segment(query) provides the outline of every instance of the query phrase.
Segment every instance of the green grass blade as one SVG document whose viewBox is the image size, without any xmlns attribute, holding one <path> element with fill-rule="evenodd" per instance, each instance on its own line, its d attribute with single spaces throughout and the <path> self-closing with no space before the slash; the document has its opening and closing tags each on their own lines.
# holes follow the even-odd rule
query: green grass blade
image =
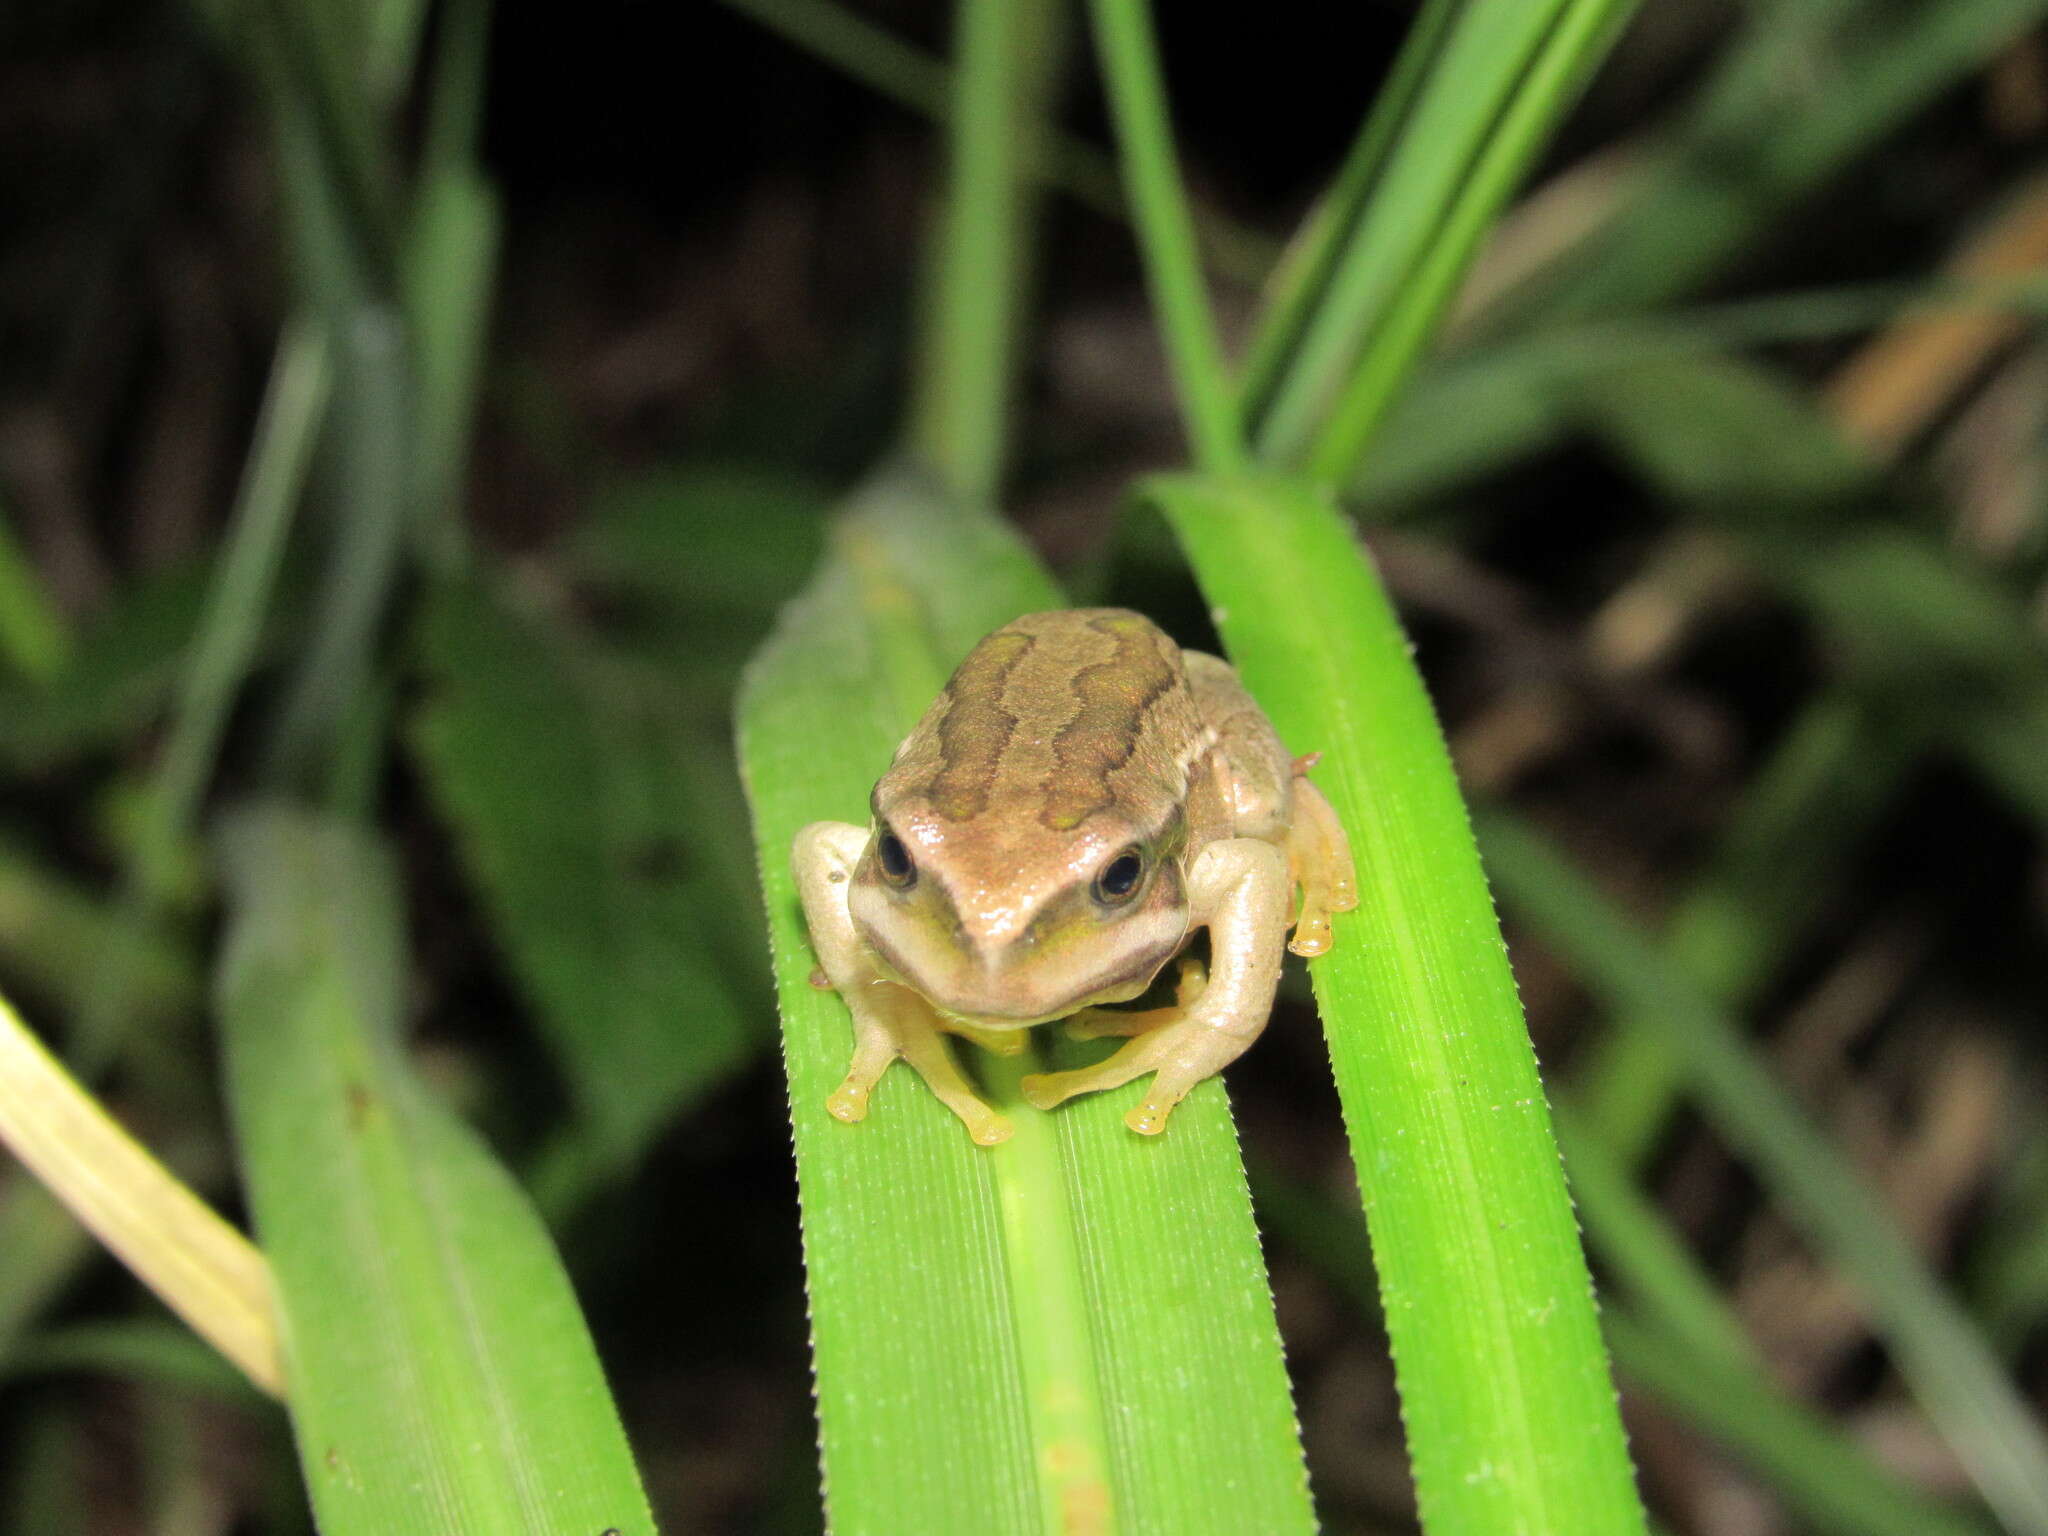
<svg viewBox="0 0 2048 1536">
<path fill-rule="evenodd" d="M 1622 1294 L 1666 1336 L 1699 1355 L 1750 1367 L 1759 1364 L 1757 1353 L 1736 1314 L 1656 1205 L 1640 1190 L 1614 1148 L 1576 1114 L 1568 1101 L 1553 1105 L 1554 1122 L 1567 1167 L 1571 1189 L 1589 1240 Z"/>
<path fill-rule="evenodd" d="M 1171 365 L 1193 457 L 1198 466 L 1214 473 L 1242 469 L 1247 454 L 1239 432 L 1234 390 L 1201 271 L 1192 218 L 1178 168 L 1148 0 L 1090 0 L 1095 39 L 1122 154 L 1125 177 L 1139 235 L 1154 315 Z"/>
<path fill-rule="evenodd" d="M 129 1019 L 137 968 L 147 951 L 146 929 L 175 888 L 205 789 L 217 763 L 232 706 L 253 663 L 328 401 L 333 351 L 321 325 L 303 318 L 292 323 L 281 338 L 231 522 L 198 629 L 183 663 L 173 719 L 124 875 L 123 911 L 102 961 L 93 992 L 81 1014 L 72 1054 L 81 1076 L 92 1077 L 111 1059 Z"/>
<path fill-rule="evenodd" d="M 0 838 L 0 953 L 10 977 L 20 979 L 36 996 L 70 1009 L 84 1009 L 97 993 L 108 954 L 127 945 L 126 965 L 131 983 L 130 1004 L 141 1023 L 153 1024 L 197 1013 L 203 988 L 191 951 L 163 928 L 136 925 L 115 905 Z"/>
<path fill-rule="evenodd" d="M 258 1232 L 273 1268 L 285 1340 L 289 1397 L 303 1470 L 324 1536 L 517 1536 L 652 1535 L 653 1523 L 584 1323 L 552 1247 L 525 1199 L 481 1144 L 410 1072 L 401 1038 L 406 970 L 396 883 L 387 857 L 357 831 L 279 809 L 240 813 L 221 838 L 232 920 L 220 991 L 231 1107 Z"/>
<path fill-rule="evenodd" d="M 796 905 L 788 851 L 797 828 L 821 817 L 864 819 L 867 790 L 953 663 L 986 631 L 1021 611 L 1059 605 L 1059 594 L 1000 526 L 934 503 L 922 487 L 898 478 L 874 485 L 836 525 L 832 557 L 752 666 L 740 703 L 740 748 L 755 819 L 783 1016 L 805 1234 L 823 1454 L 832 1528 L 842 1536 L 966 1530 L 997 1536 L 1070 1529 L 1183 1536 L 1306 1533 L 1312 1526 L 1272 1315 L 1221 1084 L 1203 1084 L 1157 1141 L 1132 1136 L 1120 1123 L 1140 1085 L 1041 1115 L 1012 1099 L 1019 1064 L 990 1068 L 983 1083 L 1020 1126 L 1012 1142 L 981 1150 L 904 1068 L 882 1082 L 867 1122 L 841 1126 L 822 1107 L 847 1065 L 852 1031 L 840 999 L 807 983 L 813 962 Z"/>
<path fill-rule="evenodd" d="M 1799 202 L 2031 26 L 2048 10 L 2042 0 L 1975 0 L 1968 4 L 1894 5 L 1881 0 L 1800 0 L 1751 11 L 1755 19 L 1670 137 L 1670 147 L 1641 195 L 1623 201 L 1609 226 L 1573 256 L 1571 277 L 1539 301 L 1549 317 L 1652 307 L 1697 287 L 1757 248 Z"/>
<path fill-rule="evenodd" d="M 1431 1531 L 1640 1532 L 1643 1528 L 1581 1250 L 1515 988 L 1443 740 L 1389 602 L 1333 505 L 1287 484 L 1172 478 L 1150 484 L 1190 557 L 1236 665 L 1292 749 L 1328 753 L 1316 779 L 1345 821 L 1358 859 L 1362 905 L 1339 923 L 1334 951 L 1311 965 L 1369 1219 L 1422 1515 Z"/>
<path fill-rule="evenodd" d="M 1401 138 L 1276 389 L 1257 441 L 1261 458 L 1290 463 L 1305 451 L 1335 394 L 1352 372 L 1360 347 L 1435 235 L 1501 109 L 1569 0 L 1470 0 L 1444 44 Z"/>
<path fill-rule="evenodd" d="M 92 1245 L 82 1228 L 57 1199 L 23 1170 L 15 1170 L 0 1187 L 0 1251 L 7 1259 L 0 1267 L 0 1361 L 9 1360 L 33 1321 L 75 1276 Z"/>
<path fill-rule="evenodd" d="M 239 1407 L 256 1407 L 268 1401 L 222 1357 L 185 1328 L 171 1321 L 136 1317 L 102 1322 L 75 1323 L 41 1331 L 28 1338 L 0 1367 L 0 1377 L 11 1380 L 34 1376 L 88 1372 L 180 1389 Z"/>
<path fill-rule="evenodd" d="M 1585 879 L 1530 831 L 1502 817 L 1488 817 L 1482 827 L 1488 865 L 1504 895 L 1618 1013 L 1662 1030 L 1705 1109 L 1825 1256 L 1856 1284 L 1901 1372 L 1967 1465 L 1990 1503 L 2017 1533 L 2048 1532 L 2048 1448 L 2028 1408 L 1957 1304 L 1933 1277 L 1843 1155 L 1816 1129 L 1722 1013 L 1625 921 Z"/>
<path fill-rule="evenodd" d="M 1484 235 L 1520 183 L 1593 68 L 1604 56 L 1639 0 L 1569 0 L 1504 102 L 1498 119 L 1469 168 L 1455 185 L 1438 191 L 1447 197 L 1439 225 L 1405 272 L 1372 330 L 1328 419 L 1320 425 L 1304 455 L 1310 472 L 1334 486 L 1352 474 L 1367 442 L 1446 311 Z M 1456 75 L 1446 68 L 1445 87 L 1455 85 Z"/>
<path fill-rule="evenodd" d="M 572 1091 L 586 1148 L 583 1173 L 617 1170 L 685 1101 L 736 1065 L 753 1041 L 740 1003 L 699 934 L 713 903 L 702 899 L 691 827 L 671 824 L 647 789 L 684 771 L 664 733 L 642 727 L 628 707 L 606 698 L 576 663 L 577 637 L 507 611 L 480 588 L 449 585 L 430 595 L 418 633 L 429 688 L 409 737 L 433 797 L 454 828 L 461 859 Z"/>
<path fill-rule="evenodd" d="M 461 561 L 463 546 L 460 493 L 474 416 L 499 243 L 500 219 L 496 193 L 480 178 L 456 169 L 434 176 L 421 187 L 404 257 L 405 301 L 418 384 L 412 495 L 418 537 L 430 568 L 445 575 Z"/>
<path fill-rule="evenodd" d="M 1396 140 L 1465 0 L 1425 0 L 1408 29 L 1400 51 L 1340 169 L 1274 271 L 1251 339 L 1246 348 L 1240 390 L 1240 419 L 1247 436 L 1255 437 L 1289 354 L 1299 345 L 1303 330 L 1322 303 L 1347 242 L 1378 184 Z"/>
</svg>

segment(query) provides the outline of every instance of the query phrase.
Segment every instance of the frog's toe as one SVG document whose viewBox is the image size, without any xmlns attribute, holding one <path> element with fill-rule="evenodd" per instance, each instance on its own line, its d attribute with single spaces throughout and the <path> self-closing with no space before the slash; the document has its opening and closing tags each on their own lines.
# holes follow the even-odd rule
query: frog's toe
<svg viewBox="0 0 2048 1536">
<path fill-rule="evenodd" d="M 1141 1103 L 1126 1114 L 1123 1120 L 1129 1129 L 1142 1135 L 1157 1136 L 1165 1130 L 1168 1118 L 1185 1094 L 1166 1094 L 1154 1089 Z"/>
<path fill-rule="evenodd" d="M 992 1112 L 976 1119 L 963 1119 L 972 1140 L 978 1145 L 986 1147 L 997 1145 L 1009 1139 L 1014 1134 L 1014 1127 L 1007 1117 Z"/>
<path fill-rule="evenodd" d="M 1305 957 L 1316 957 L 1329 951 L 1333 942 L 1333 929 L 1328 917 L 1322 913 L 1305 911 L 1287 946 L 1290 952 Z"/>
<path fill-rule="evenodd" d="M 842 1084 L 826 1098 L 827 1112 L 843 1123 L 854 1124 L 864 1119 L 868 1111 L 869 1093 L 867 1086 L 850 1081 Z"/>
</svg>

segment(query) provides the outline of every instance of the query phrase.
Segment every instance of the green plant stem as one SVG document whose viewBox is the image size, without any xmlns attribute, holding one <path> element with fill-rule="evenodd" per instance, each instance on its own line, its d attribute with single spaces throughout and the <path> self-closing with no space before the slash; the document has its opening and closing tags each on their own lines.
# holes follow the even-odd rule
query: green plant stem
<svg viewBox="0 0 2048 1536">
<path fill-rule="evenodd" d="M 1486 232 L 1521 181 L 1594 66 L 1602 58 L 1640 0 L 1570 0 L 1511 96 L 1501 117 L 1446 210 L 1441 227 L 1422 250 L 1419 261 L 1400 286 L 1400 299 L 1368 342 L 1330 414 L 1305 453 L 1308 470 L 1328 484 L 1342 484 L 1351 473 L 1391 399 L 1440 322 Z"/>
<path fill-rule="evenodd" d="M 1103 1492 L 1111 1487 L 1111 1453 L 1091 1339 L 1090 1306 L 1077 1235 L 1078 1225 L 1063 1173 L 1058 1122 L 1026 1104 L 1018 1085 L 1028 1072 L 1044 1069 L 1035 1048 L 1011 1058 L 986 1058 L 981 1075 L 991 1102 L 1009 1118 L 1015 1130 L 995 1162 L 997 1206 L 1004 1229 L 1004 1246 L 1015 1267 L 1010 1288 L 1033 1443 L 1046 1451 L 1037 1488 L 1046 1531 L 1071 1528 L 1073 1511 L 1095 1508 L 1113 1522 L 1116 1513 Z"/>
<path fill-rule="evenodd" d="M 1193 457 L 1199 467 L 1213 473 L 1233 473 L 1246 463 L 1232 384 L 1202 276 L 1191 215 L 1177 165 L 1148 0 L 1090 0 L 1096 38 L 1156 318 L 1174 376 Z"/>
<path fill-rule="evenodd" d="M 281 339 L 268 393 L 257 423 L 246 475 L 231 520 L 204 622 L 194 642 L 158 775 L 152 814 L 138 850 L 138 886 L 153 900 L 162 888 L 181 839 L 189 833 L 224 736 L 228 712 L 250 668 L 329 395 L 332 353 L 323 327 L 304 319 L 292 322 Z"/>
<path fill-rule="evenodd" d="M 1026 284 L 1029 181 L 1025 174 L 1044 132 L 1043 98 L 1053 75 L 1054 8 L 1040 0 L 962 0 L 955 11 L 960 62 L 953 74 L 949 175 L 930 275 L 922 365 L 913 404 L 911 435 L 915 451 L 957 497 L 974 504 L 993 503 L 1002 482 L 1016 351 L 1016 326 Z"/>
<path fill-rule="evenodd" d="M 938 123 L 949 122 L 953 107 L 952 72 L 944 61 L 904 41 L 833 0 L 724 0 L 727 5 L 891 101 Z M 1122 221 L 1130 217 L 1116 165 L 1092 145 L 1071 135 L 1048 130 L 1037 143 L 1029 174 L 1107 219 Z M 1277 244 L 1263 233 L 1228 218 L 1213 208 L 1197 206 L 1193 212 L 1204 253 L 1215 273 L 1249 288 L 1264 283 L 1278 259 Z"/>
<path fill-rule="evenodd" d="M 1496 814 L 1480 823 L 1488 867 L 1502 893 L 1618 1014 L 1662 1030 L 1705 1109 L 1826 1257 L 1855 1282 L 1903 1374 L 1967 1466 L 1993 1508 L 2019 1533 L 2048 1532 L 2048 1452 L 2031 1414 L 1959 1307 L 1931 1275 L 1853 1168 L 1813 1125 L 1748 1047 L 1731 1020 L 1626 924 L 1586 879 L 1528 829 Z"/>
</svg>

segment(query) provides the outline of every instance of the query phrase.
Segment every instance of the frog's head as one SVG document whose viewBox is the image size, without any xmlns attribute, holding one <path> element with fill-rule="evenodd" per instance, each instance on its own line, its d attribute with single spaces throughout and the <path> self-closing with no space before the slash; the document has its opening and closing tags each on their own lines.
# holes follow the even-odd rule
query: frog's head
<svg viewBox="0 0 2048 1536">
<path fill-rule="evenodd" d="M 1090 1004 L 1126 1000 L 1141 993 L 1186 939 L 1189 916 L 1180 858 L 1186 842 L 1185 818 L 1177 804 L 1149 827 L 1115 811 L 1092 815 L 1069 827 L 1032 813 L 948 818 L 920 793 L 893 794 L 887 776 L 876 789 L 873 830 L 853 874 L 849 902 L 852 917 L 887 969 L 945 1012 L 982 1025 L 1021 1027 L 1057 1018 Z"/>
</svg>

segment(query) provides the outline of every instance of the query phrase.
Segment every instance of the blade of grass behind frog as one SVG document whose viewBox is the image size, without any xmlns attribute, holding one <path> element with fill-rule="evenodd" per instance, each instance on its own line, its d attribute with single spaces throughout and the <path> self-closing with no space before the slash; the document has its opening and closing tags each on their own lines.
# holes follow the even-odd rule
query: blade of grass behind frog
<svg viewBox="0 0 2048 1536">
<path fill-rule="evenodd" d="M 1517 996 L 1444 743 L 1388 601 L 1333 504 L 1287 483 L 1174 477 L 1147 482 L 1186 550 L 1236 665 L 1292 749 L 1328 753 L 1316 779 L 1346 824 L 1357 859 L 1362 905 L 1338 923 L 1334 950 L 1311 965 L 1368 1217 L 1424 1528 L 1434 1531 L 1641 1532 L 1644 1528 L 1592 1302 L 1591 1287 Z"/>
<path fill-rule="evenodd" d="M 865 820 L 867 790 L 951 666 L 980 635 L 1021 611 L 1058 605 L 1059 595 L 999 524 L 937 503 L 918 482 L 881 480 L 842 515 L 825 568 L 750 668 L 739 709 L 741 755 L 754 815 L 782 1008 L 809 1276 L 822 1445 L 831 1525 L 840 1534 L 970 1530 L 990 1536 L 1073 1530 L 1189 1536 L 1308 1532 L 1312 1525 L 1266 1284 L 1221 1084 L 1203 1084 L 1156 1141 L 1133 1136 L 1119 1124 L 1142 1085 L 1066 1106 L 1048 1118 L 1014 1101 L 1015 1061 L 993 1070 L 992 1092 L 1018 1126 L 1011 1143 L 978 1149 L 905 1067 L 893 1069 L 861 1126 L 833 1122 L 822 1103 L 847 1066 L 852 1034 L 842 1002 L 808 983 L 813 963 L 796 903 L 788 851 L 797 828 L 820 817 Z"/>
<path fill-rule="evenodd" d="M 386 853 L 353 827 L 270 806 L 232 814 L 219 840 L 231 915 L 219 986 L 230 1105 L 258 1234 L 273 1267 L 301 1465 L 324 1536 L 552 1536 L 563 1531 L 652 1536 L 653 1523 L 586 1328 L 556 1254 L 526 1200 L 480 1142 L 411 1072 L 401 1038 L 406 968 L 396 881 Z"/>
<path fill-rule="evenodd" d="M 5 503 L 0 501 L 0 658 L 20 676 L 44 683 L 61 670 L 69 656 L 74 638 L 69 624 L 45 592 L 39 572 L 13 534 Z"/>
<path fill-rule="evenodd" d="M 1728 815 L 1707 865 L 1672 911 L 1661 938 L 1664 955 L 1708 995 L 1736 1006 L 1767 981 L 1774 967 L 1798 942 L 1806 922 L 1854 848 L 1885 809 L 1912 759 L 1906 742 L 1871 728 L 1866 707 L 1843 689 L 1817 695 L 1787 727 Z M 1621 1024 L 1604 1032 L 1577 1078 L 1587 1116 L 1622 1165 L 1635 1168 L 1648 1155 L 1676 1100 L 1682 1076 L 1668 1044 L 1656 1030 Z"/>
<path fill-rule="evenodd" d="M 1580 873 L 1533 831 L 1502 815 L 1488 815 L 1480 825 L 1487 861 L 1504 896 L 1618 1014 L 1663 1031 L 1707 1117 L 1755 1169 L 1760 1180 L 1823 1256 L 1854 1283 L 1901 1373 L 2008 1527 L 2024 1536 L 2048 1532 L 2048 1447 L 2027 1405 L 1958 1304 L 1933 1276 L 1847 1160 L 1811 1121 L 1748 1046 L 1733 1022 L 1658 953 Z"/>
<path fill-rule="evenodd" d="M 1750 21 L 1683 116 L 1655 173 L 1641 179 L 1642 193 L 1622 200 L 1610 222 L 1569 258 L 1564 277 L 1534 302 L 1545 319 L 1652 307 L 1699 286 L 1760 245 L 1800 202 L 1954 83 L 1978 68 L 2048 12 L 2045 0 L 1977 0 L 1977 4 L 1895 7 L 1880 0 L 1802 0 L 1797 4 L 1753 8 Z"/>
<path fill-rule="evenodd" d="M 581 1154 L 565 1162 L 552 1158 L 535 1193 L 550 1210 L 586 1178 L 621 1167 L 677 1108 L 740 1060 L 748 1033 L 736 997 L 701 938 L 701 907 L 691 899 L 697 859 L 688 832 L 650 811 L 640 786 L 676 771 L 659 760 L 663 744 L 635 731 L 625 711 L 610 709 L 574 662 L 576 637 L 507 610 L 479 585 L 445 585 L 430 594 L 419 625 L 419 652 L 431 685 L 408 737 L 434 799 L 453 828 L 464 871 L 481 897 L 514 979 L 531 1002 L 578 1111 Z"/>
</svg>

